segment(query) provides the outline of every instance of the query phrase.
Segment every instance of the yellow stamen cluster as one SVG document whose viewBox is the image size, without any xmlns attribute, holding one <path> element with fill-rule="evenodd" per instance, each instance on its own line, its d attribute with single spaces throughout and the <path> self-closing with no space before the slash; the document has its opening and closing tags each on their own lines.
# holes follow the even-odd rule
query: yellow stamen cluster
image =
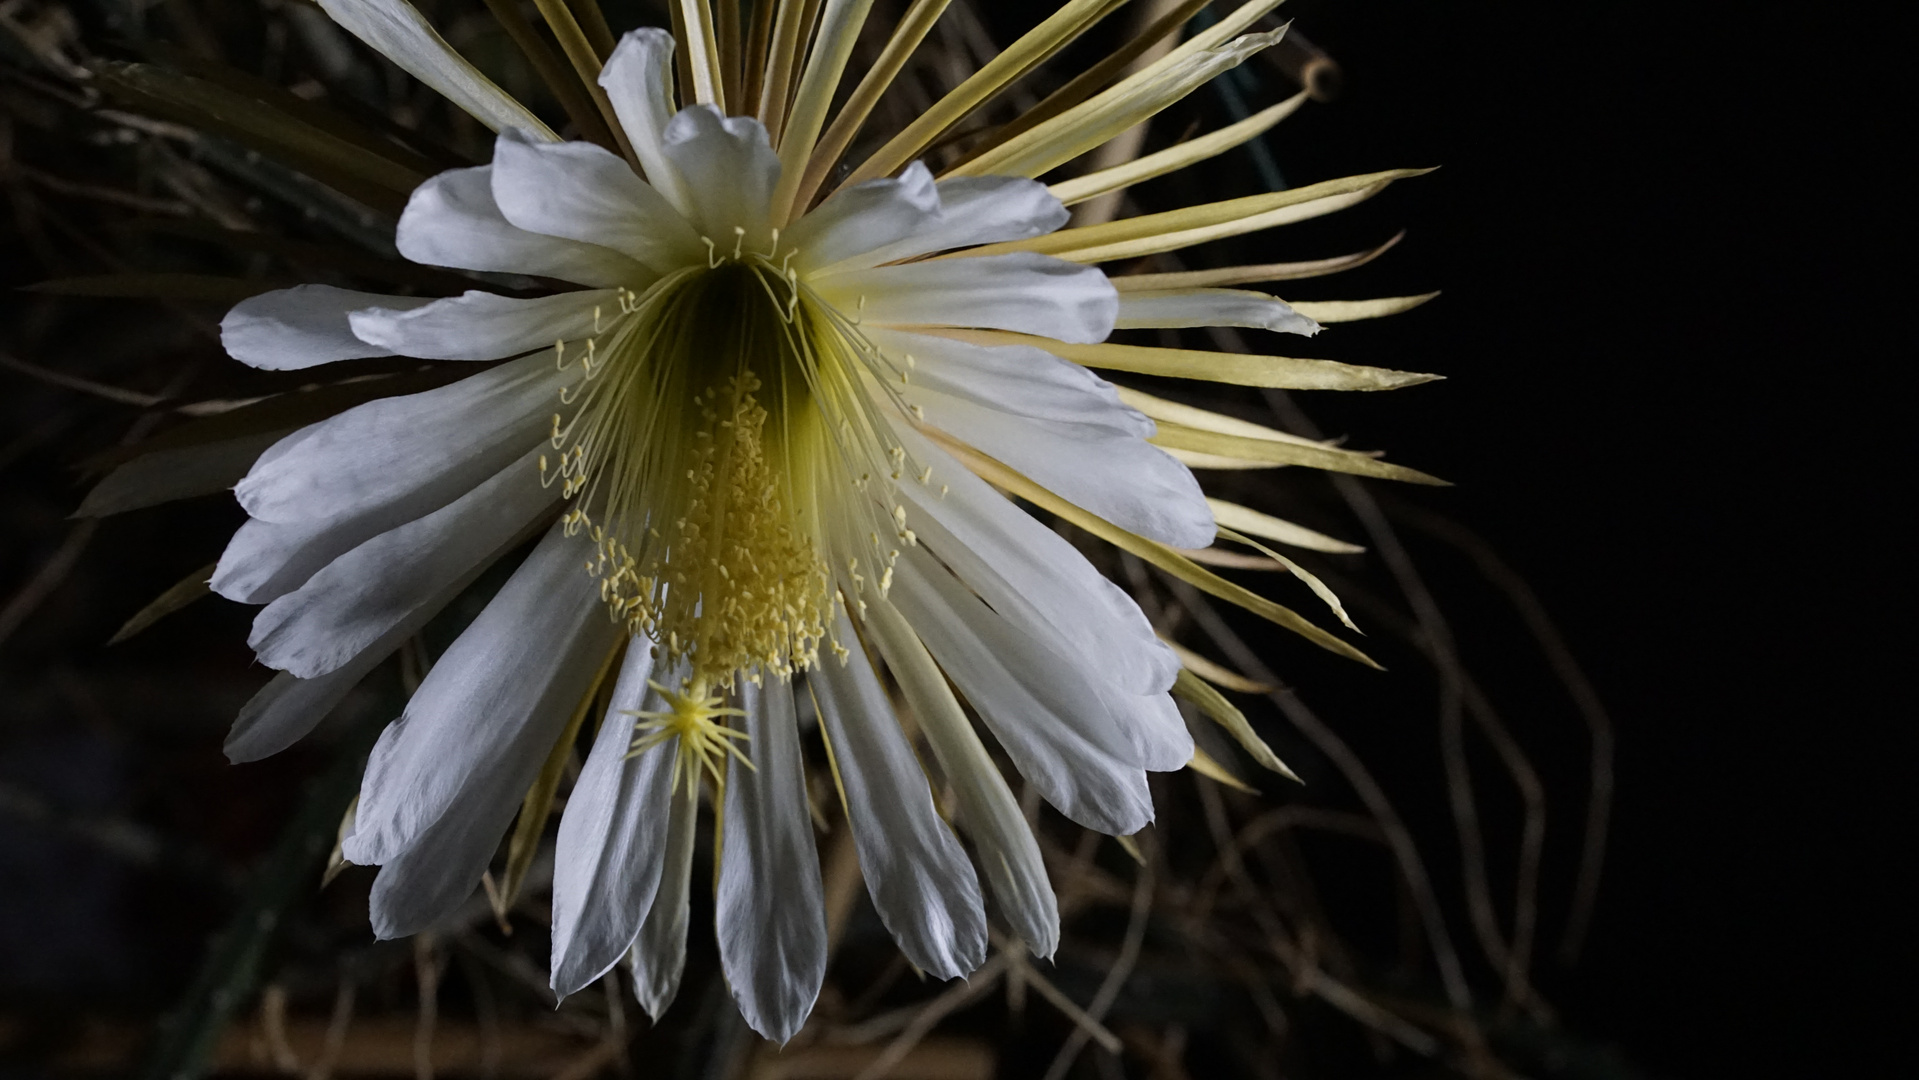
<svg viewBox="0 0 1919 1080">
<path fill-rule="evenodd" d="M 784 677 L 817 663 L 821 646 L 840 652 L 831 635 L 837 566 L 851 593 L 889 585 L 899 546 L 914 542 L 890 485 L 917 473 L 875 412 L 870 386 L 890 381 L 893 371 L 852 322 L 813 295 L 781 261 L 737 248 L 730 256 L 716 249 L 704 265 L 675 271 L 641 294 L 621 293 L 617 312 L 591 339 L 556 348 L 562 370 L 578 369 L 579 377 L 560 397 L 572 416 L 555 415 L 551 440 L 558 462 L 541 470 L 573 503 L 565 522 L 596 544 L 588 566 L 612 615 L 657 644 L 665 662 L 689 664 L 687 684 L 734 688 L 740 678 Z"/>
</svg>

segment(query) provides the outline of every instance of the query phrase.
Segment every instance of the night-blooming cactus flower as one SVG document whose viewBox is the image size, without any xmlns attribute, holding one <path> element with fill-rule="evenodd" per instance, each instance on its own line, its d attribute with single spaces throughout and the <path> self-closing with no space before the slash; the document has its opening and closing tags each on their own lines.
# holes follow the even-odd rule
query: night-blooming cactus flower
<svg viewBox="0 0 1919 1080">
<path fill-rule="evenodd" d="M 1321 321 L 1388 313 L 1411 300 L 1299 305 L 1229 286 L 1335 269 L 1334 262 L 1110 277 L 1099 268 L 1341 209 L 1407 173 L 1384 173 L 1070 229 L 1068 208 L 1244 143 L 1300 104 L 1297 98 L 1213 135 L 1047 187 L 1035 179 L 1103 144 L 1278 38 L 1248 31 L 1275 3 L 1257 0 L 1123 76 L 1089 84 L 990 137 L 940 178 L 915 160 L 950 125 L 1115 5 L 1071 2 L 833 185 L 826 182 L 881 92 L 943 4 L 918 4 L 830 127 L 826 117 L 870 2 L 826 0 L 809 50 L 797 4 L 780 4 L 754 100 L 741 104 L 738 51 L 718 43 L 701 0 L 684 2 L 682 42 L 660 29 L 629 32 L 604 60 L 563 33 L 612 138 L 564 142 L 454 53 L 404 0 L 322 0 L 337 21 L 497 132 L 491 164 L 440 173 L 412 192 L 396 245 L 413 262 L 546 283 L 511 296 L 389 297 L 312 284 L 254 297 L 226 316 L 223 341 L 237 360 L 278 371 L 383 355 L 472 363 L 472 373 L 423 392 L 376 399 L 290 433 L 260 453 L 234 491 L 248 515 L 211 580 L 219 595 L 261 606 L 249 644 L 280 675 L 247 707 L 227 746 L 237 761 L 285 748 L 497 559 L 532 550 L 432 669 L 373 750 L 342 855 L 380 869 L 371 900 L 380 937 L 425 930 L 473 893 L 515 817 L 582 734 L 598 728 L 559 829 L 554 879 L 552 988 L 568 995 L 628 958 L 641 1001 L 656 1016 L 672 1002 L 682 968 L 701 799 L 714 803 L 719 953 L 746 1019 L 768 1038 L 787 1039 L 807 1017 L 825 971 L 827 934 L 802 753 L 801 717 L 816 723 L 875 908 L 913 965 L 943 979 L 971 973 L 987 956 L 986 897 L 1034 954 L 1053 953 L 1059 918 L 1037 842 L 968 709 L 1024 779 L 1067 818 L 1106 834 L 1131 835 L 1153 819 L 1146 774 L 1192 763 L 1194 745 L 1170 693 L 1183 667 L 1128 596 L 1010 496 L 1017 496 L 1187 580 L 1349 654 L 1350 648 L 1287 610 L 1213 576 L 1180 553 L 1226 536 L 1323 547 L 1335 541 L 1203 494 L 1189 467 L 1299 465 L 1422 480 L 1376 459 L 1113 386 L 1091 368 L 1289 388 L 1386 389 L 1427 377 L 1336 363 L 1106 343 L 1115 328 L 1252 327 L 1310 335 Z M 916 742 L 977 855 L 977 870 L 943 815 Z"/>
</svg>

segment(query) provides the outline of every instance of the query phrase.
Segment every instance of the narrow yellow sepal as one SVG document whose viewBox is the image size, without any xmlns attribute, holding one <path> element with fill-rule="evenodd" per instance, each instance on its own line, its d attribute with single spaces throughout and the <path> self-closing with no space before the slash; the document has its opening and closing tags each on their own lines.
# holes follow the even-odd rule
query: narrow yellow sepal
<svg viewBox="0 0 1919 1080">
<path fill-rule="evenodd" d="M 1187 767 L 1201 775 L 1232 788 L 1251 794 L 1259 794 L 1258 790 L 1243 782 L 1202 750 L 1195 746 L 1194 755 Z"/>
<path fill-rule="evenodd" d="M 970 257 L 1026 250 L 1078 262 L 1093 263 L 1170 251 L 1203 242 L 1319 216 L 1361 202 L 1397 180 L 1425 174 L 1432 169 L 1400 169 L 1344 177 L 1298 188 L 1204 204 L 1077 228 L 1069 228 L 1032 238 L 986 245 L 942 258 Z"/>
<path fill-rule="evenodd" d="M 1277 389 L 1371 391 L 1396 389 L 1438 380 L 1444 376 L 1338 363 L 1324 360 L 1102 343 L 1078 344 L 1006 331 L 938 328 L 929 332 L 981 345 L 1026 345 L 1090 367 L 1152 375 Z"/>
<path fill-rule="evenodd" d="M 1109 279 L 1120 292 L 1211 287 L 1305 279 L 1329 275 L 1364 265 L 1391 249 L 1406 236 L 1402 230 L 1391 238 L 1374 248 L 1352 254 L 1319 260 L 1235 266 L 1204 270 L 1120 275 Z"/>
<path fill-rule="evenodd" d="M 1049 191 L 1064 204 L 1071 205 L 1179 170 L 1225 152 L 1256 138 L 1298 109 L 1309 97 L 1303 92 L 1230 126 L 1129 162 L 1052 185 Z"/>
<path fill-rule="evenodd" d="M 1358 301 L 1320 301 L 1292 302 L 1291 306 L 1298 313 L 1321 323 L 1343 323 L 1390 316 L 1414 309 L 1439 296 L 1439 291 L 1412 296 L 1390 297 Z"/>
<path fill-rule="evenodd" d="M 1219 526 L 1290 546 L 1339 554 L 1353 554 L 1363 552 L 1365 548 L 1326 535 L 1289 521 L 1228 501 L 1209 497 L 1207 501 Z"/>
<path fill-rule="evenodd" d="M 1259 765 L 1297 782 L 1302 782 L 1296 773 L 1288 767 L 1254 731 L 1245 715 L 1216 689 L 1189 669 L 1182 669 L 1171 690 L 1174 695 L 1190 702 L 1204 714 L 1229 732 Z"/>
<path fill-rule="evenodd" d="M 1165 641 L 1180 661 L 1183 667 L 1209 682 L 1222 687 L 1240 692 L 1262 694 L 1274 691 L 1276 687 L 1244 676 L 1198 653 L 1170 641 Z"/>
</svg>

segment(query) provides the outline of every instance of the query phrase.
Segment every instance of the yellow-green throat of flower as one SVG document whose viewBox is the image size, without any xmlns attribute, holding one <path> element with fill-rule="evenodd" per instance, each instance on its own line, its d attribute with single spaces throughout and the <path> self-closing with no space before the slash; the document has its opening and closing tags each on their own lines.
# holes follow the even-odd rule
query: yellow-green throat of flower
<svg viewBox="0 0 1919 1080">
<path fill-rule="evenodd" d="M 865 602 L 842 591 L 887 590 L 900 548 L 915 541 L 891 486 L 910 474 L 923 479 L 876 410 L 875 390 L 887 394 L 903 374 L 861 335 L 855 322 L 818 298 L 796 274 L 769 256 L 737 251 L 670 273 L 642 292 L 620 291 L 617 312 L 600 312 L 592 339 L 556 348 L 560 370 L 577 370 L 552 424 L 554 460 L 540 459 L 543 483 L 563 485 L 569 530 L 588 532 L 597 549 L 588 566 L 612 615 L 655 643 L 666 663 L 687 665 L 686 688 L 734 687 L 737 678 L 786 677 L 818 662 L 819 648 L 844 649 L 833 637 L 834 605 Z"/>
</svg>

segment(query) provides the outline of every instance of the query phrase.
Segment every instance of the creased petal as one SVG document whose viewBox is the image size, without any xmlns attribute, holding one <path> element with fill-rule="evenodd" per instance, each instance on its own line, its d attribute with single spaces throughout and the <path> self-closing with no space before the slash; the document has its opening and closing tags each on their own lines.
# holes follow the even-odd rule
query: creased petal
<svg viewBox="0 0 1919 1080">
<path fill-rule="evenodd" d="M 645 27 L 625 33 L 603 68 L 597 81 L 605 90 L 641 166 L 645 179 L 684 215 L 692 213 L 693 202 L 687 197 L 685 184 L 665 150 L 666 130 L 673 117 L 673 59 L 675 44 L 672 34 L 659 28 Z"/>
<path fill-rule="evenodd" d="M 1053 655 L 1042 643 L 1014 629 L 957 581 L 922 548 L 910 548 L 896 565 L 891 599 L 912 624 L 940 666 L 985 721 L 1022 775 L 1054 806 L 1078 824 L 1112 835 L 1130 835 L 1153 821 L 1153 808 L 1145 777 L 1128 736 L 1102 706 L 1100 697 L 1072 665 Z"/>
<path fill-rule="evenodd" d="M 868 604 L 866 625 L 915 713 L 958 803 L 961 823 L 979 848 L 981 866 L 1006 921 L 1037 956 L 1050 957 L 1057 947 L 1059 928 L 1057 900 L 1051 888 L 1037 842 L 1007 784 L 948 688 L 944 677 L 906 619 L 888 601 L 876 597 Z"/>
<path fill-rule="evenodd" d="M 381 635 L 333 669 L 314 678 L 299 678 L 284 671 L 278 674 L 242 708 L 226 739 L 224 750 L 230 760 L 237 763 L 259 760 L 282 750 L 309 734 L 358 684 L 465 589 L 473 575 L 469 574 L 450 582 L 435 593 L 420 598 Z"/>
<path fill-rule="evenodd" d="M 750 250 L 771 251 L 769 218 L 771 198 L 780 173 L 779 161 L 759 120 L 748 117 L 725 117 L 712 105 L 694 105 L 680 111 L 667 125 L 662 149 L 683 180 L 689 221 L 716 244 L 729 251 L 737 241 Z M 735 228 L 745 229 L 743 238 L 734 233 Z"/>
<path fill-rule="evenodd" d="M 931 174 L 924 164 L 915 161 L 897 178 L 879 178 L 842 189 L 794 223 L 782 236 L 782 247 L 794 249 L 792 265 L 804 275 L 870 265 L 862 256 L 901 242 L 938 223 L 940 211 L 939 194 Z"/>
<path fill-rule="evenodd" d="M 483 361 L 499 359 L 553 346 L 556 341 L 590 337 L 596 329 L 595 308 L 617 314 L 617 295 L 611 290 L 591 290 L 524 299 L 473 291 L 405 311 L 376 307 L 355 311 L 350 317 L 353 332 L 363 340 L 400 355 L 430 359 Z"/>
<path fill-rule="evenodd" d="M 595 287 L 612 287 L 652 277 L 645 267 L 610 248 L 527 231 L 508 222 L 495 201 L 492 186 L 492 165 L 446 171 L 415 188 L 398 225 L 395 244 L 402 255 L 416 263 L 477 271 L 543 276 Z"/>
<path fill-rule="evenodd" d="M 176 500 L 228 491 L 243 477 L 262 453 L 291 432 L 279 430 L 200 444 L 155 450 L 117 466 L 90 489 L 73 516 L 80 519 L 102 517 Z"/>
<path fill-rule="evenodd" d="M 811 282 L 825 299 L 867 324 L 898 326 L 927 325 L 1013 330 L 1078 343 L 1100 343 L 1111 333 L 1118 308 L 1118 295 L 1104 274 L 1093 268 L 1025 251 L 1001 255 L 930 261 L 826 275 Z"/>
<path fill-rule="evenodd" d="M 717 934 L 723 970 L 747 1024 L 767 1039 L 783 1044 L 801 1027 L 817 997 L 825 973 L 827 936 L 818 855 L 814 845 L 791 684 L 769 676 L 762 687 L 743 683 L 740 693 L 753 769 L 731 765 L 727 778 L 722 857 L 715 898 Z"/>
<path fill-rule="evenodd" d="M 492 176 L 493 194 L 502 213 L 513 225 L 533 232 L 612 248 L 661 273 L 705 257 L 705 250 L 692 226 L 662 194 L 634 173 L 625 160 L 601 147 L 587 142 L 533 143 L 517 133 L 503 133 L 496 142 Z M 628 282 L 635 289 L 645 282 Z"/>
<path fill-rule="evenodd" d="M 896 242 L 870 252 L 858 260 L 859 265 L 872 266 L 961 247 L 1028 238 L 1052 232 L 1064 226 L 1071 216 L 1065 206 L 1037 181 L 1010 177 L 951 178 L 937 184 L 942 209 L 937 220 Z"/>
<path fill-rule="evenodd" d="M 1169 291 L 1129 291 L 1121 295 L 1117 327 L 1124 328 L 1246 327 L 1312 336 L 1322 328 L 1319 323 L 1298 312 L 1282 300 L 1257 291 L 1207 288 Z"/>
<path fill-rule="evenodd" d="M 987 945 L 985 915 L 977 877 L 956 837 L 939 815 L 924 772 L 899 727 L 884 690 L 862 650 L 855 647 L 844 664 L 828 658 L 808 676 L 815 692 L 865 881 L 877 913 L 911 963 L 943 980 L 965 976 L 984 963 Z M 839 640 L 858 645 L 851 624 L 842 613 L 837 624 Z"/>
<path fill-rule="evenodd" d="M 368 540 L 319 571 L 300 589 L 274 600 L 255 618 L 249 642 L 263 664 L 311 679 L 336 668 L 387 635 L 421 604 L 473 577 L 512 546 L 558 501 L 558 492 L 541 485 L 535 450 L 470 492 L 437 511 Z"/>
<path fill-rule="evenodd" d="M 362 865 L 391 863 L 405 853 L 420 856 L 384 870 L 373 891 L 374 931 L 382 937 L 399 936 L 426 927 L 470 894 L 544 759 L 618 638 L 590 578 L 581 568 L 585 545 L 556 524 L 469 628 L 438 659 L 400 719 L 387 727 L 369 758 L 353 832 L 342 843 L 344 857 Z"/>
<path fill-rule="evenodd" d="M 400 312 L 430 304 L 433 298 L 398 297 L 342 289 L 326 285 L 302 285 L 253 296 L 233 307 L 221 321 L 221 342 L 231 357 L 263 370 L 296 370 L 341 360 L 391 355 L 390 351 L 357 337 L 349 324 L 349 312 L 373 306 L 384 306 Z"/>
<path fill-rule="evenodd" d="M 1158 638 L 1132 598 L 1093 568 L 1083 555 L 1057 533 L 1041 524 L 918 433 L 902 428 L 896 432 L 915 459 L 933 468 L 932 485 L 902 484 L 898 490 L 909 507 L 909 526 L 956 574 L 1008 620 L 1081 663 L 1096 682 L 1109 682 L 1141 695 L 1170 688 L 1180 668 L 1176 655 Z"/>
<path fill-rule="evenodd" d="M 451 48 L 417 9 L 404 0 L 320 0 L 321 6 L 336 22 L 381 54 L 494 131 L 524 128 L 549 141 L 559 139 L 546 125 Z"/>
<path fill-rule="evenodd" d="M 862 332 L 890 358 L 909 370 L 908 384 L 1034 420 L 1098 426 L 1113 433 L 1143 439 L 1155 433 L 1156 424 L 1143 413 L 1123 403 L 1116 388 L 1087 368 L 1027 345 L 984 346 L 936 335 L 911 333 L 883 327 L 862 327 Z"/>
<path fill-rule="evenodd" d="M 550 358 L 542 354 L 496 367 L 435 390 L 370 402 L 286 437 L 267 451 L 234 491 L 252 517 L 230 540 L 210 583 L 214 592 L 239 602 L 266 603 L 301 586 L 325 565 L 371 538 L 444 507 L 512 463 L 538 442 L 550 423 L 558 382 Z"/>
<path fill-rule="evenodd" d="M 657 746 L 639 757 L 628 758 L 637 710 L 662 708 L 646 682 L 653 672 L 651 643 L 641 637 L 630 642 L 619 678 L 593 748 L 566 805 L 558 833 L 555 868 L 551 986 L 562 999 L 594 982 L 623 957 L 634 941 L 658 889 L 665 856 L 674 753 L 670 746 Z"/>
<path fill-rule="evenodd" d="M 1133 533 L 1180 548 L 1195 549 L 1211 545 L 1217 530 L 1203 491 L 1188 467 L 1137 435 L 1116 433 L 1101 425 L 1031 420 L 909 385 L 901 392 L 905 401 L 922 409 L 926 422 L 999 460 L 1062 497 Z"/>
<path fill-rule="evenodd" d="M 666 842 L 658 889 L 627 957 L 637 1000 L 657 1023 L 676 997 L 684 967 L 689 916 L 692 858 L 695 848 L 699 801 L 698 786 L 682 783 L 671 799 L 671 808 L 665 824 Z M 671 754 L 673 747 L 670 743 L 654 748 L 656 753 Z"/>
</svg>

